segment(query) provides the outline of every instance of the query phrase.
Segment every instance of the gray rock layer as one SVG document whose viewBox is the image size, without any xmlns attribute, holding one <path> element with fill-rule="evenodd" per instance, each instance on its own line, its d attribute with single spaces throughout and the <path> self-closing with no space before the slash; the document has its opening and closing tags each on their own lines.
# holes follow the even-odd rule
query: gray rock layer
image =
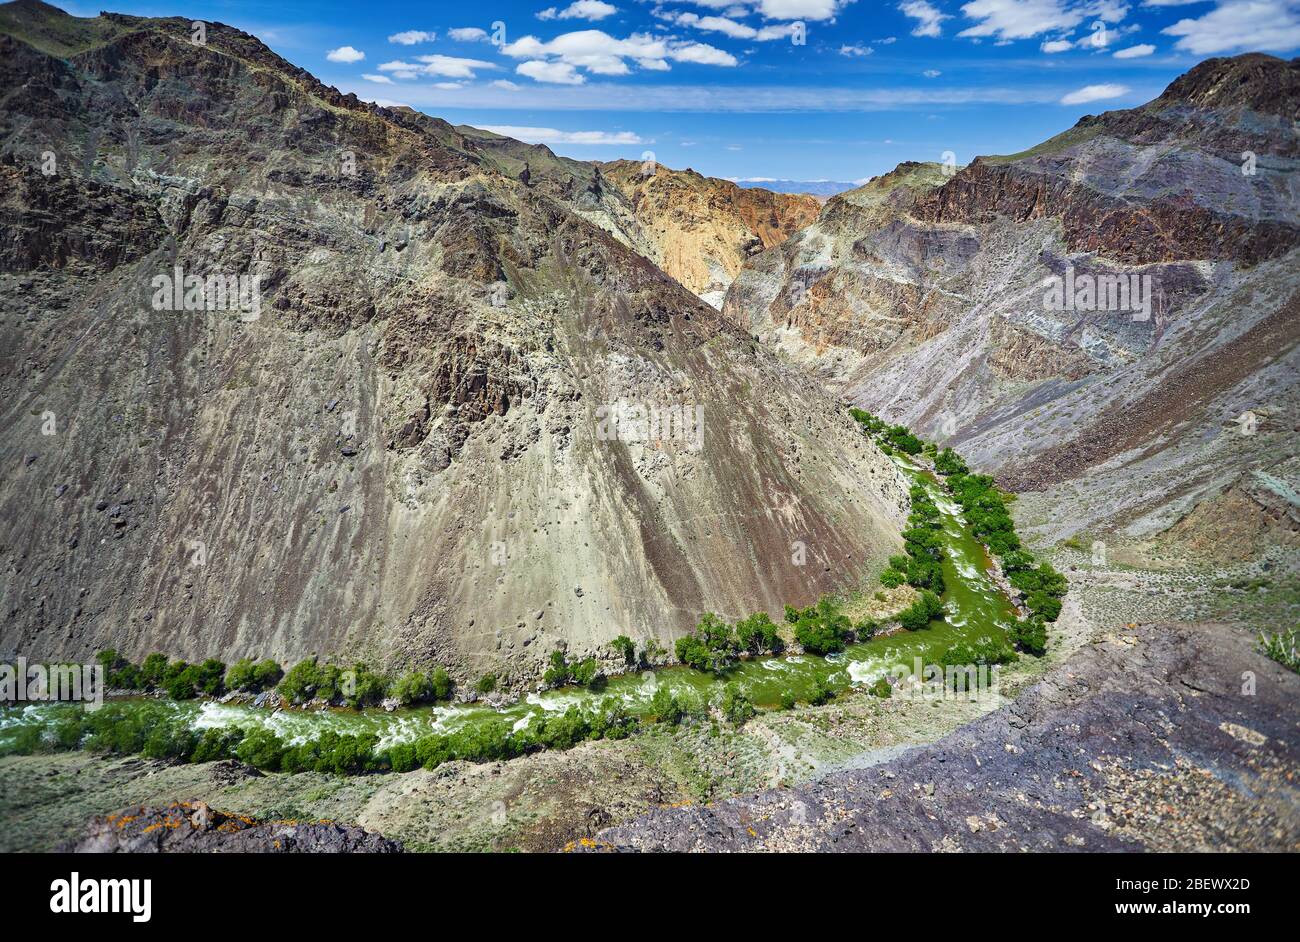
<svg viewBox="0 0 1300 942">
<path fill-rule="evenodd" d="M 1300 677 L 1258 654 L 1249 633 L 1217 625 L 1149 625 L 1084 648 L 1009 705 L 937 742 L 870 769 L 839 773 L 798 789 L 769 791 L 708 806 L 661 810 L 600 833 L 597 848 L 643 851 L 1290 851 L 1300 850 L 1300 804 L 1295 785 L 1300 753 L 1295 703 L 1300 695 Z"/>
</svg>

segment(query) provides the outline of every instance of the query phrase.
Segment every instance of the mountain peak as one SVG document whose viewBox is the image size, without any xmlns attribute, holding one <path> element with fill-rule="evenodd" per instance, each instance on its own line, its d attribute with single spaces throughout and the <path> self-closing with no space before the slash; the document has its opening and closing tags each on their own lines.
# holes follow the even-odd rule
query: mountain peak
<svg viewBox="0 0 1300 942">
<path fill-rule="evenodd" d="M 1213 58 L 1205 60 L 1171 83 L 1156 101 L 1165 105 L 1182 103 L 1202 108 L 1228 109 L 1238 107 L 1246 107 L 1258 112 L 1292 117 L 1300 112 L 1300 58 L 1287 60 L 1261 53 L 1249 53 L 1233 57 Z"/>
</svg>

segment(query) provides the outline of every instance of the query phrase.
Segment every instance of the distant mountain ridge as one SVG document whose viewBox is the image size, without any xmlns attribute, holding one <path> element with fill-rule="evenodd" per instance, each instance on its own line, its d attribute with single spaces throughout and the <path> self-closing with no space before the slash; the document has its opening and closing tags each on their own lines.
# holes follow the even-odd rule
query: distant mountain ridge
<svg viewBox="0 0 1300 942">
<path fill-rule="evenodd" d="M 852 182 L 823 180 L 807 181 L 772 179 L 756 179 L 752 180 L 739 180 L 735 181 L 739 186 L 747 188 L 761 188 L 781 193 L 806 194 L 822 198 L 827 198 L 855 188 L 858 184 Z"/>
</svg>

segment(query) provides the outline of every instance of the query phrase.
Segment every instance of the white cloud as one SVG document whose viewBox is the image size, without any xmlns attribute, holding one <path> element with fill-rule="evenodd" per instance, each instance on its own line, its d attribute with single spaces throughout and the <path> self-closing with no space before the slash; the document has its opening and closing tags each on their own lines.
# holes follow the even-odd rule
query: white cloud
<svg viewBox="0 0 1300 942">
<path fill-rule="evenodd" d="M 732 38 L 762 41 L 770 41 L 784 38 L 792 34 L 795 29 L 794 24 L 781 24 L 767 25 L 757 28 L 724 16 L 701 16 L 692 12 L 675 12 L 656 9 L 653 14 L 659 18 L 680 26 L 684 26 L 708 32 L 719 32 Z"/>
<path fill-rule="evenodd" d="M 499 68 L 496 64 L 485 60 L 449 56 L 436 54 L 418 56 L 416 64 L 399 59 L 378 65 L 378 71 L 389 73 L 399 79 L 412 79 L 422 74 L 451 78 L 473 79 L 477 70 L 495 70 Z"/>
<path fill-rule="evenodd" d="M 369 74 L 363 74 L 362 78 L 366 81 L 383 84 L 393 84 L 392 79 L 385 75 Z"/>
<path fill-rule="evenodd" d="M 1164 34 L 1180 37 L 1174 47 L 1198 55 L 1244 51 L 1287 51 L 1300 47 L 1300 3 L 1295 0 L 1219 0 L 1214 10 L 1199 17 L 1182 19 L 1163 30 Z"/>
<path fill-rule="evenodd" d="M 634 34 L 625 39 L 619 39 L 599 30 L 592 29 L 566 33 L 544 42 L 531 34 L 504 46 L 501 51 L 512 58 L 533 60 L 528 71 L 520 72 L 531 77 L 548 76 L 537 80 L 580 85 L 580 79 L 575 81 L 575 69 L 598 75 L 626 75 L 631 71 L 627 60 L 631 60 L 644 69 L 663 71 L 668 68 L 668 60 L 720 66 L 735 66 L 738 62 L 733 55 L 710 45 L 642 34 Z M 544 68 L 540 66 L 559 64 L 567 68 Z"/>
<path fill-rule="evenodd" d="M 616 132 L 598 131 L 562 131 L 554 128 L 513 126 L 482 126 L 483 130 L 533 144 L 631 145 L 642 144 L 644 140 L 633 132 L 623 131 Z"/>
<path fill-rule="evenodd" d="M 935 78 L 941 75 L 941 71 L 932 69 L 928 69 L 922 73 L 924 77 L 931 78 Z"/>
<path fill-rule="evenodd" d="M 918 24 L 912 31 L 912 36 L 925 37 L 940 37 L 942 21 L 952 17 L 942 12 L 925 0 L 907 0 L 899 4 L 898 9 L 910 18 L 918 20 Z"/>
<path fill-rule="evenodd" d="M 565 62 L 549 62 L 538 60 L 531 60 L 520 64 L 516 69 L 517 73 L 541 82 L 555 84 L 578 85 L 586 81 L 585 76 L 576 73 L 574 66 Z"/>
<path fill-rule="evenodd" d="M 962 14 L 977 23 L 957 33 L 960 37 L 973 38 L 993 37 L 1001 44 L 1053 32 L 1067 33 L 1086 20 L 1120 23 L 1131 9 L 1126 0 L 971 0 L 961 6 Z M 1057 47 L 1053 51 L 1063 51 L 1061 38 L 1049 44 Z M 1075 45 L 1087 45 L 1086 37 Z"/>
<path fill-rule="evenodd" d="M 1117 59 L 1128 59 L 1149 56 L 1155 52 L 1156 47 L 1151 44 L 1141 44 L 1119 50 L 1114 53 L 1113 57 Z"/>
<path fill-rule="evenodd" d="M 1129 90 L 1126 86 L 1112 83 L 1089 85 L 1067 94 L 1060 99 L 1060 105 L 1075 105 L 1116 98 L 1126 94 Z"/>
<path fill-rule="evenodd" d="M 458 89 L 464 87 L 465 83 L 453 81 L 434 82 L 434 87 L 441 89 Z"/>
<path fill-rule="evenodd" d="M 730 67 L 736 66 L 738 61 L 732 54 L 707 44 L 699 43 L 688 43 L 684 45 L 677 46 L 669 51 L 669 57 L 675 60 L 689 63 Z"/>
<path fill-rule="evenodd" d="M 864 57 L 873 54 L 874 49 L 860 44 L 854 44 L 852 45 L 842 45 L 839 50 L 840 55 L 848 57 Z"/>
<path fill-rule="evenodd" d="M 422 71 L 428 74 L 453 78 L 475 78 L 475 70 L 494 70 L 499 67 L 491 62 L 478 59 L 457 57 L 435 54 L 416 57 L 423 65 Z"/>
<path fill-rule="evenodd" d="M 582 19 L 592 21 L 599 21 L 616 13 L 618 8 L 601 0 L 577 0 L 562 10 L 552 7 L 543 10 L 536 14 L 537 18 L 543 20 L 568 19 Z"/>
<path fill-rule="evenodd" d="M 834 18 L 841 9 L 849 4 L 853 0 L 757 0 L 758 11 L 765 19 L 784 20 L 822 21 Z M 709 6 L 713 4 L 702 4 Z"/>
<path fill-rule="evenodd" d="M 895 43 L 897 41 L 897 37 L 891 36 L 881 39 L 872 41 L 872 44 L 887 45 Z"/>
<path fill-rule="evenodd" d="M 1042 52 L 1052 54 L 1066 51 L 1073 48 L 1074 44 L 1073 40 L 1064 39 L 1060 40 L 1053 40 L 1045 42 L 1040 47 Z"/>
<path fill-rule="evenodd" d="M 516 83 L 509 80 L 499 79 L 490 83 L 492 87 L 510 90 L 517 90 L 521 87 Z"/>
<path fill-rule="evenodd" d="M 345 63 L 349 64 L 359 62 L 365 58 L 365 53 L 358 50 L 349 45 L 330 50 L 326 54 L 326 59 L 332 62 Z"/>
<path fill-rule="evenodd" d="M 465 27 L 463 28 L 453 28 L 448 30 L 448 37 L 454 41 L 461 42 L 468 42 L 481 41 L 487 39 L 488 35 L 486 31 L 480 28 L 474 27 Z"/>
<path fill-rule="evenodd" d="M 963 30 L 957 35 L 970 38 L 995 37 L 1000 40 L 1012 40 L 1030 38 L 1045 32 L 1070 30 L 1086 18 L 1082 7 L 1057 0 L 972 0 L 960 8 L 967 18 L 979 21 L 974 25 Z"/>
<path fill-rule="evenodd" d="M 433 42 L 436 38 L 436 32 L 419 30 L 408 30 L 388 36 L 388 42 L 403 45 L 413 45 L 426 42 Z"/>
</svg>

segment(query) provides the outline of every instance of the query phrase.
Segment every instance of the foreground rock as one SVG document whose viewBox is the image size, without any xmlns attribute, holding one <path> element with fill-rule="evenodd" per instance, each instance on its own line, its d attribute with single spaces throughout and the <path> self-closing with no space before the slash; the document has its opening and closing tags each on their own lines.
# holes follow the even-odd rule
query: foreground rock
<svg viewBox="0 0 1300 942">
<path fill-rule="evenodd" d="M 1300 697 L 1300 677 L 1258 654 L 1249 632 L 1215 625 L 1173 626 L 1151 625 L 1089 645 L 1009 705 L 935 743 L 873 768 L 836 774 L 799 789 L 770 791 L 708 806 L 658 810 L 628 824 L 603 831 L 589 846 L 606 849 L 689 851 L 1209 851 L 1300 851 L 1300 809 L 1295 784 L 1300 754 L 1295 705 Z"/>
<path fill-rule="evenodd" d="M 140 807 L 93 819 L 84 835 L 61 848 L 65 852 L 100 853 L 402 853 L 402 844 L 358 827 L 323 821 L 313 823 L 290 821 L 259 822 L 243 815 L 231 815 L 212 809 L 204 802 L 181 802 L 162 808 Z"/>
</svg>

